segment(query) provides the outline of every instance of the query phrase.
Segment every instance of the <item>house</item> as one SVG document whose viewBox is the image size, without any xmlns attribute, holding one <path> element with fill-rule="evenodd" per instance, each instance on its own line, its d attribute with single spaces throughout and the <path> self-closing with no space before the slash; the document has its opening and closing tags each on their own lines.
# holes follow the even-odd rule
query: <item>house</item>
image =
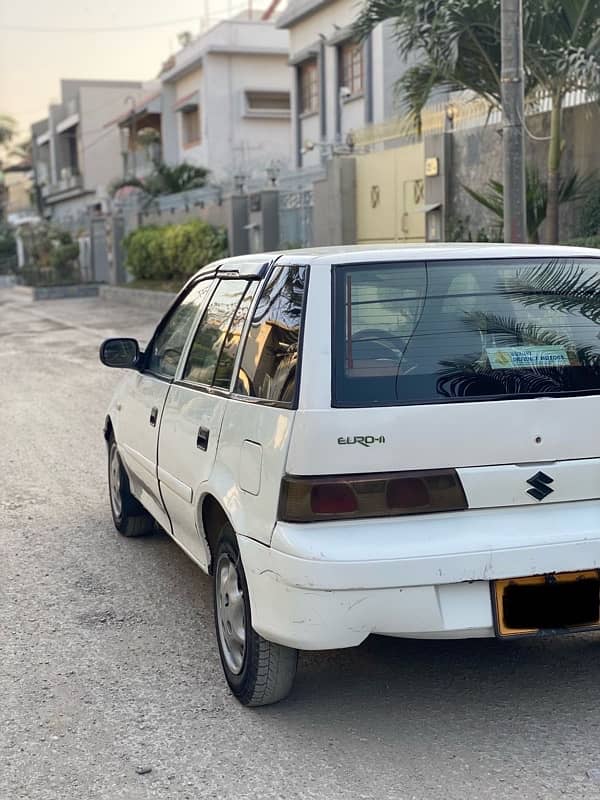
<svg viewBox="0 0 600 800">
<path fill-rule="evenodd" d="M 174 165 L 184 162 L 209 168 L 212 182 L 241 187 L 243 183 L 254 178 L 266 180 L 265 171 L 272 163 L 289 162 L 290 134 L 290 97 L 287 34 L 271 22 L 244 11 L 235 17 L 222 21 L 189 43 L 166 63 L 160 76 L 162 84 L 162 154 L 165 162 Z"/>
<path fill-rule="evenodd" d="M 127 110 L 105 124 L 106 129 L 117 124 L 119 129 L 122 161 L 122 178 L 134 178 L 144 179 L 162 159 L 161 133 L 162 99 L 160 80 L 143 84 L 143 90 L 140 98 L 131 97 Z"/>
<path fill-rule="evenodd" d="M 326 159 L 335 147 L 346 143 L 350 132 L 389 119 L 397 113 L 395 100 L 394 85 L 407 67 L 398 54 L 397 44 L 393 38 L 393 21 L 378 26 L 363 44 L 352 39 L 352 25 L 358 13 L 358 6 L 350 0 L 292 0 L 277 20 L 278 27 L 289 32 L 290 64 L 293 70 L 292 87 L 292 140 L 293 162 L 297 168 L 315 165 Z"/>
<path fill-rule="evenodd" d="M 50 105 L 47 118 L 32 124 L 32 162 L 35 186 L 42 212 L 46 218 L 61 224 L 75 224 L 92 207 L 102 206 L 107 200 L 109 185 L 122 174 L 121 142 L 118 127 L 105 127 L 106 119 L 129 104 L 135 104 L 143 88 L 141 82 L 88 80 L 61 80 L 61 103 Z"/>
</svg>

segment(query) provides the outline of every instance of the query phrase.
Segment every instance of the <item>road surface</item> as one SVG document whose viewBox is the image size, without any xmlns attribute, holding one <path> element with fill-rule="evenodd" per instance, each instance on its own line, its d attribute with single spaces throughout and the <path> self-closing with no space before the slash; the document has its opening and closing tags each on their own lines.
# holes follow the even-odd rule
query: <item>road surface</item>
<svg viewBox="0 0 600 800">
<path fill-rule="evenodd" d="M 96 353 L 101 338 L 119 333 L 148 339 L 157 314 L 95 299 L 30 302 L 13 290 L 0 290 L 0 618 L 0 800 L 199 800 L 277 800 L 431 800 L 600 798 L 600 636 L 586 635 L 551 640 L 427 642 L 372 637 L 357 650 L 301 654 L 295 691 L 287 701 L 265 709 L 245 710 L 229 695 L 221 671 L 213 630 L 210 582 L 163 533 L 144 540 L 126 540 L 114 532 L 109 511 L 102 427 L 105 409 L 119 373 L 100 366 Z"/>
</svg>

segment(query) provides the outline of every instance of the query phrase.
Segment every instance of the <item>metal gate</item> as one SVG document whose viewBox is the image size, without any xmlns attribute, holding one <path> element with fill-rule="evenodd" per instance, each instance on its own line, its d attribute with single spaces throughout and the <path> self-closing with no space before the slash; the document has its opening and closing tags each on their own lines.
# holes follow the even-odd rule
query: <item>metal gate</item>
<svg viewBox="0 0 600 800">
<path fill-rule="evenodd" d="M 356 157 L 356 183 L 357 239 L 358 243 L 405 241 L 420 242 L 425 241 L 424 146 L 422 142 Z"/>
<path fill-rule="evenodd" d="M 286 249 L 312 246 L 313 240 L 313 221 L 314 193 L 312 188 L 293 191 L 279 191 L 279 228 L 280 246 Z"/>
<path fill-rule="evenodd" d="M 110 274 L 109 244 L 106 227 L 106 220 L 104 216 L 91 219 L 91 258 L 93 278 L 96 282 L 109 282 Z"/>
</svg>

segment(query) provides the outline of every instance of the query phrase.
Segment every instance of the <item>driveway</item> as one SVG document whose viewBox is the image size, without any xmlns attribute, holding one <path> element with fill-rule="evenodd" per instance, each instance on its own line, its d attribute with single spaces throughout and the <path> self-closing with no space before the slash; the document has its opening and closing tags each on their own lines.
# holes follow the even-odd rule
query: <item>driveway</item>
<svg viewBox="0 0 600 800">
<path fill-rule="evenodd" d="M 137 541 L 120 538 L 113 528 L 109 510 L 102 428 L 104 411 L 119 374 L 98 364 L 98 343 L 103 337 L 119 333 L 148 339 L 157 314 L 93 299 L 31 303 L 12 290 L 0 290 L 0 612 L 2 649 L 0 663 L 0 800 L 124 800 L 218 798 L 222 800 L 323 798 L 327 800 L 458 800 L 519 798 L 600 798 L 600 637 L 591 635 L 501 643 L 493 640 L 423 642 L 372 637 L 356 650 L 301 654 L 296 689 L 286 702 L 260 710 L 242 709 L 226 690 L 214 639 L 209 581 L 164 534 Z"/>
</svg>

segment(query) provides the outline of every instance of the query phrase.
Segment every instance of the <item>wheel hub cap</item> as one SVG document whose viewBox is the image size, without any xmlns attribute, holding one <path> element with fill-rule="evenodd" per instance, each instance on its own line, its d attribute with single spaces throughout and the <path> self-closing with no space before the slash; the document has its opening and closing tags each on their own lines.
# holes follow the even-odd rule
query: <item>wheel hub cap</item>
<svg viewBox="0 0 600 800">
<path fill-rule="evenodd" d="M 216 586 L 216 605 L 218 625 L 218 631 L 224 657 L 228 667 L 234 674 L 239 674 L 242 669 L 244 659 L 246 639 L 245 616 L 245 602 L 236 566 L 228 555 L 222 555 L 218 562 L 215 576 Z"/>
<path fill-rule="evenodd" d="M 110 457 L 110 467 L 109 471 L 110 481 L 110 495 L 113 508 L 117 517 L 121 515 L 122 506 L 121 495 L 121 467 L 117 450 L 115 446 L 112 447 Z"/>
</svg>

